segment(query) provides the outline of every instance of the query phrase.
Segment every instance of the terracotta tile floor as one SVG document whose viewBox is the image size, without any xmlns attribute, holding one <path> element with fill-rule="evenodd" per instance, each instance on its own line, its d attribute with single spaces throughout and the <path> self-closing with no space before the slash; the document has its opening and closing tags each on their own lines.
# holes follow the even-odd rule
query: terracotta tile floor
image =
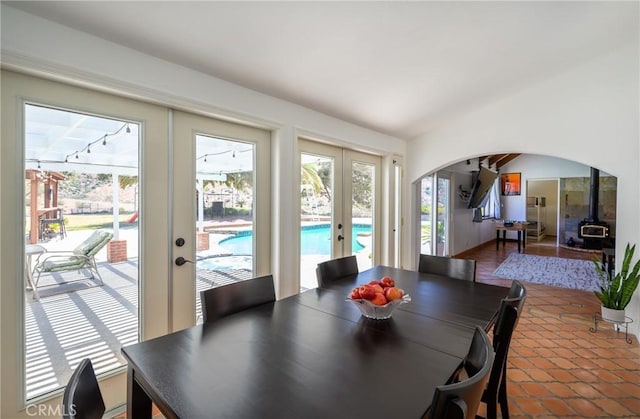
<svg viewBox="0 0 640 419">
<path fill-rule="evenodd" d="M 625 343 L 624 334 L 614 331 L 610 325 L 600 324 L 597 333 L 590 333 L 593 313 L 599 311 L 599 302 L 591 292 L 571 290 L 525 282 L 528 292 L 528 297 L 517 328 L 513 335 L 508 364 L 508 388 L 510 415 L 512 419 L 575 418 L 640 418 L 640 347 L 636 338 L 632 335 L 632 344 Z M 493 272 L 510 253 L 517 252 L 516 242 L 507 242 L 506 247 L 496 250 L 494 242 L 463 255 L 477 260 L 477 281 L 509 286 L 512 281 L 494 277 Z M 553 241 L 545 240 L 539 243 L 527 243 L 526 254 L 585 259 L 593 259 L 594 254 L 556 247 Z M 156 409 L 153 418 L 162 418 Z M 484 414 L 482 405 L 479 414 Z M 126 414 L 117 417 L 126 419 Z"/>
<path fill-rule="evenodd" d="M 619 333 L 613 330 L 612 325 L 599 323 L 597 333 L 590 333 L 589 329 L 593 324 L 592 317 L 594 312 L 599 312 L 599 303 L 592 292 L 572 290 L 524 282 L 529 294 L 517 328 L 513 336 L 508 362 L 508 388 L 510 415 L 514 419 L 529 418 L 640 418 L 640 347 L 634 335 L 630 345 L 624 341 L 624 332 Z M 509 254 L 518 250 L 515 242 L 507 242 L 506 248 L 497 251 L 493 243 L 463 255 L 477 260 L 477 281 L 508 286 L 511 282 L 495 277 L 491 274 Z M 527 243 L 526 254 L 585 259 L 592 259 L 596 254 L 555 247 L 553 242 L 546 240 L 539 243 Z"/>
</svg>

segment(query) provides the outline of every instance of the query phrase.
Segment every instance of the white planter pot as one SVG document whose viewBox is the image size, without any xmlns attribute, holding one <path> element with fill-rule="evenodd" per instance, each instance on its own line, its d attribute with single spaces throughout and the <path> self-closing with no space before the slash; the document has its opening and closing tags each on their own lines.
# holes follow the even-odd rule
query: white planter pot
<svg viewBox="0 0 640 419">
<path fill-rule="evenodd" d="M 625 310 L 620 310 L 607 308 L 603 306 L 601 306 L 603 320 L 608 321 L 614 323 L 625 323 Z"/>
</svg>

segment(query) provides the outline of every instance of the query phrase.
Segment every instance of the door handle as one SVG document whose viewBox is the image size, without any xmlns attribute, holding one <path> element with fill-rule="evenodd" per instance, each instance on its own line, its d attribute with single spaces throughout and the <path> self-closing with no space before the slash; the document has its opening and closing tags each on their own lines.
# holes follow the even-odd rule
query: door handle
<svg viewBox="0 0 640 419">
<path fill-rule="evenodd" d="M 342 235 L 338 235 L 337 240 L 340 241 L 344 240 L 344 237 Z"/>
<path fill-rule="evenodd" d="M 185 259 L 184 257 L 178 257 L 175 259 L 175 263 L 177 266 L 181 266 L 187 263 L 193 263 L 193 261 Z"/>
</svg>

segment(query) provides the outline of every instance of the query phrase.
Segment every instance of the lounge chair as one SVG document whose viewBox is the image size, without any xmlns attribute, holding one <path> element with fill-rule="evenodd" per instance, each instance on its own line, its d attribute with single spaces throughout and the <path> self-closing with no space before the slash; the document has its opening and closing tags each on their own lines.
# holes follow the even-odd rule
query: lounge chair
<svg viewBox="0 0 640 419">
<path fill-rule="evenodd" d="M 38 260 L 34 268 L 35 280 L 33 285 L 34 299 L 38 300 L 39 296 L 37 292 L 40 276 L 44 273 L 79 271 L 85 268 L 91 276 L 80 278 L 76 280 L 93 279 L 97 279 L 99 285 L 103 285 L 103 281 L 98 271 L 95 256 L 113 237 L 112 233 L 102 230 L 96 230 L 72 251 L 51 251 L 44 254 Z M 64 283 L 77 281 L 75 280 L 63 282 Z M 57 283 L 54 285 L 59 285 L 63 283 Z"/>
</svg>

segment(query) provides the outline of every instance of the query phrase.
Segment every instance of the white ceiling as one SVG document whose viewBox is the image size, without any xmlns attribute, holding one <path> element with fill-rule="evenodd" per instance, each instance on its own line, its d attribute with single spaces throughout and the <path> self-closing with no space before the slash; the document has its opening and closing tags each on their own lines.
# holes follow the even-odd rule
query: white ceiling
<svg viewBox="0 0 640 419">
<path fill-rule="evenodd" d="M 28 1 L 30 2 L 4 2 L 22 10 L 98 36 L 134 49 L 273 96 L 278 97 L 381 132 L 408 139 L 418 136 L 444 119 L 500 97 L 538 80 L 562 71 L 630 41 L 638 42 L 638 2 L 369 2 L 92 2 Z"/>
</svg>

